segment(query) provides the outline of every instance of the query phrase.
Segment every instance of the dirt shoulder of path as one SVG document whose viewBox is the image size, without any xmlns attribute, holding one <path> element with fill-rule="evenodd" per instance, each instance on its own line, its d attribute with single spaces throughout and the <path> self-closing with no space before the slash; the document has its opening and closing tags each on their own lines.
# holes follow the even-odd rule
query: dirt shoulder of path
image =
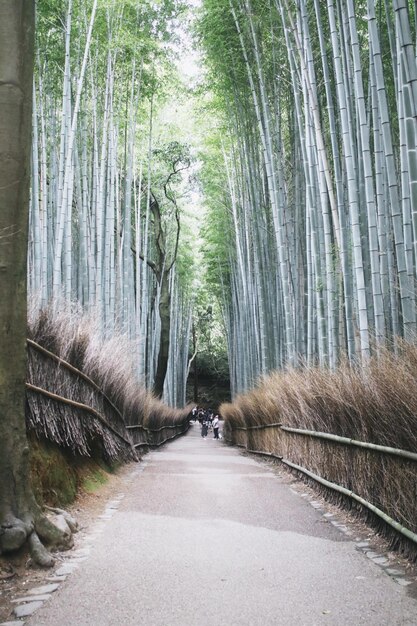
<svg viewBox="0 0 417 626">
<path fill-rule="evenodd" d="M 14 606 L 13 600 L 23 595 L 30 589 L 47 583 L 49 578 L 53 575 L 53 569 L 40 569 L 31 567 L 29 553 L 25 550 L 12 555 L 0 555 L 0 623 L 14 619 L 12 613 Z M 67 507 L 68 512 L 75 518 L 79 526 L 79 532 L 74 535 L 74 545 L 73 550 L 77 548 L 81 538 L 95 522 L 104 509 L 107 502 L 124 489 L 125 482 L 137 465 L 133 462 L 119 468 L 113 473 L 108 475 L 108 480 L 93 493 L 81 492 L 71 506 Z M 58 566 L 70 552 L 59 552 L 53 553 Z"/>
</svg>

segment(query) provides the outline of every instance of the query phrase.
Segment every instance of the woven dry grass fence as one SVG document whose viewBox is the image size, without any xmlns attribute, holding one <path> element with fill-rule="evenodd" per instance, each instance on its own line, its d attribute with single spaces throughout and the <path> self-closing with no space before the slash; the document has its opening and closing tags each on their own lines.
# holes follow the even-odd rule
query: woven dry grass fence
<svg viewBox="0 0 417 626">
<path fill-rule="evenodd" d="M 221 405 L 220 410 L 225 420 L 225 435 L 228 442 L 256 451 L 272 454 L 305 469 L 313 474 L 356 494 L 417 536 L 417 460 L 377 450 L 363 448 L 343 442 L 324 439 L 298 432 L 287 432 L 277 425 L 302 430 L 333 434 L 337 436 L 417 453 L 417 346 L 403 345 L 397 355 L 386 352 L 377 360 L 372 360 L 365 369 L 342 366 L 335 372 L 315 367 L 276 373 L 260 382 L 253 391 L 237 397 L 233 403 Z M 394 529 L 374 513 L 350 497 L 318 484 L 297 470 L 298 474 L 321 490 L 326 498 L 355 510 L 360 515 L 366 516 L 369 522 L 390 539 L 391 546 L 417 560 L 417 543 Z"/>
<path fill-rule="evenodd" d="M 169 408 L 138 384 L 133 372 L 131 343 L 120 337 L 104 342 L 97 334 L 91 321 L 70 310 L 49 308 L 30 316 L 28 346 L 27 401 L 26 419 L 28 431 L 35 433 L 38 438 L 45 438 L 78 455 L 87 456 L 98 453 L 108 462 L 135 460 L 149 446 L 158 446 L 188 430 L 190 406 L 182 410 Z"/>
</svg>

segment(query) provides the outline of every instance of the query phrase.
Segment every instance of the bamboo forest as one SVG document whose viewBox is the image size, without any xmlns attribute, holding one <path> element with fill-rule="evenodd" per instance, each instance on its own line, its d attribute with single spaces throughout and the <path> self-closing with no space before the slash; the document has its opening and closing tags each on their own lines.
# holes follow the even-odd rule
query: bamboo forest
<svg viewBox="0 0 417 626">
<path fill-rule="evenodd" d="M 136 375 L 173 405 L 183 405 L 192 326 L 203 326 L 205 310 L 209 308 L 217 358 L 229 361 L 232 394 L 250 389 L 260 375 L 288 366 L 320 364 L 335 369 L 344 358 L 356 363 L 388 346 L 395 350 L 400 337 L 413 342 L 416 331 L 417 176 L 416 149 L 417 80 L 414 7 L 405 2 L 235 1 L 211 0 L 189 7 L 180 2 L 68 2 L 37 2 L 37 39 L 33 102 L 33 138 L 29 252 L 29 289 L 39 308 L 53 301 L 77 302 L 84 312 L 93 313 L 105 337 L 121 332 L 136 343 Z"/>
<path fill-rule="evenodd" d="M 48 567 L 53 562 L 44 544 L 72 545 L 72 526 L 63 532 L 46 519 L 41 506 L 65 506 L 75 498 L 81 480 L 80 459 L 99 458 L 109 465 L 140 460 L 148 451 L 189 432 L 193 407 L 203 406 L 224 421 L 224 449 L 238 446 L 276 460 L 328 488 L 338 484 L 338 500 L 353 497 L 397 548 L 417 559 L 417 508 L 415 486 L 417 388 L 417 4 L 406 0 L 6 0 L 0 4 L 0 108 L 6 112 L 0 121 L 0 321 L 2 348 L 0 359 L 0 554 L 19 549 L 27 540 L 34 561 Z M 56 487 L 43 463 L 51 445 L 72 485 Z"/>
</svg>

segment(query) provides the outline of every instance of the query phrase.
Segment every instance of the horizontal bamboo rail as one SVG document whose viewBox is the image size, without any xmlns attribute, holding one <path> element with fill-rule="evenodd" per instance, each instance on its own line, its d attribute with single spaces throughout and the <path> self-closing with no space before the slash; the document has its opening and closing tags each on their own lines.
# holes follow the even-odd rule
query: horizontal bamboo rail
<svg viewBox="0 0 417 626">
<path fill-rule="evenodd" d="M 281 426 L 281 430 L 295 434 L 309 436 L 333 441 L 347 445 L 351 445 L 384 453 L 398 456 L 412 460 L 417 462 L 417 454 L 410 451 L 400 449 L 371 443 L 344 437 L 324 432 L 299 429 L 283 426 Z"/>
<path fill-rule="evenodd" d="M 282 460 L 283 458 L 282 456 L 276 455 L 272 453 L 264 452 L 255 450 L 247 449 L 246 450 L 246 451 L 252 454 L 260 455 L 279 460 Z"/>
<path fill-rule="evenodd" d="M 245 431 L 250 430 L 259 430 L 267 428 L 272 428 L 281 427 L 281 423 L 272 423 L 270 424 L 258 425 L 254 426 L 242 427 L 236 427 L 232 429 L 235 430 L 241 430 Z"/>
<path fill-rule="evenodd" d="M 140 428 L 148 432 L 159 432 L 165 429 L 175 429 L 181 426 L 183 424 L 179 423 L 181 424 L 173 425 L 165 425 L 160 427 L 156 429 L 150 428 L 140 424 L 136 425 L 131 425 L 125 427 L 128 429 L 133 429 Z"/>
<path fill-rule="evenodd" d="M 158 447 L 164 444 L 169 441 L 174 439 L 180 435 L 185 431 L 181 431 L 177 433 L 176 433 L 172 436 L 165 439 L 161 442 L 157 443 L 148 443 L 142 442 L 134 445 L 135 448 L 140 447 Z"/>
<path fill-rule="evenodd" d="M 85 404 L 66 398 L 54 393 L 33 385 L 30 383 L 26 383 L 26 388 L 31 391 L 45 396 L 50 398 L 56 401 L 66 404 L 85 411 L 90 413 L 96 417 L 100 421 L 110 430 L 121 439 L 131 447 L 133 443 L 124 437 L 108 423 L 106 419 L 95 409 Z"/>
<path fill-rule="evenodd" d="M 290 461 L 276 454 L 255 450 L 248 449 L 244 444 L 234 444 L 242 448 L 249 453 L 267 457 L 278 460 L 287 466 L 300 472 L 322 485 L 346 496 L 356 501 L 372 512 L 401 534 L 413 542 L 417 544 L 417 534 L 404 526 L 395 520 L 386 513 L 354 492 L 342 486 L 327 480 L 305 468 Z M 317 431 L 312 431 L 287 427 L 280 425 L 280 427 L 283 431 L 302 435 L 311 436 L 346 444 L 374 450 L 384 453 L 392 454 L 412 460 L 417 460 L 417 454 L 408 451 L 351 439 Z M 232 430 L 249 430 L 250 428 L 237 427 Z"/>
</svg>

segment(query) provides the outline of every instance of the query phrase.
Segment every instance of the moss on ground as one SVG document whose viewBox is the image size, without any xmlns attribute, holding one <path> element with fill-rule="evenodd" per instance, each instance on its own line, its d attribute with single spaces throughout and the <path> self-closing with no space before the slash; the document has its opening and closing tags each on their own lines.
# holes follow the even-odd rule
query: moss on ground
<svg viewBox="0 0 417 626">
<path fill-rule="evenodd" d="M 77 456 L 53 443 L 46 440 L 39 440 L 32 435 L 30 439 L 31 455 L 31 476 L 32 486 L 37 500 L 41 505 L 58 506 L 65 506 L 72 503 L 79 492 L 94 493 L 107 481 L 109 476 L 116 468 L 105 464 L 101 458 L 89 458 Z"/>
<path fill-rule="evenodd" d="M 81 486 L 82 490 L 88 493 L 93 493 L 108 481 L 108 474 L 102 468 L 98 467 L 96 468 L 91 468 L 87 471 L 83 477 Z"/>
<path fill-rule="evenodd" d="M 53 506 L 64 506 L 74 501 L 77 493 L 77 474 L 74 468 L 65 454 L 57 445 L 47 441 L 40 441 L 33 437 L 30 439 L 31 449 L 31 477 L 32 485 L 37 501 L 41 504 L 47 504 Z"/>
</svg>

